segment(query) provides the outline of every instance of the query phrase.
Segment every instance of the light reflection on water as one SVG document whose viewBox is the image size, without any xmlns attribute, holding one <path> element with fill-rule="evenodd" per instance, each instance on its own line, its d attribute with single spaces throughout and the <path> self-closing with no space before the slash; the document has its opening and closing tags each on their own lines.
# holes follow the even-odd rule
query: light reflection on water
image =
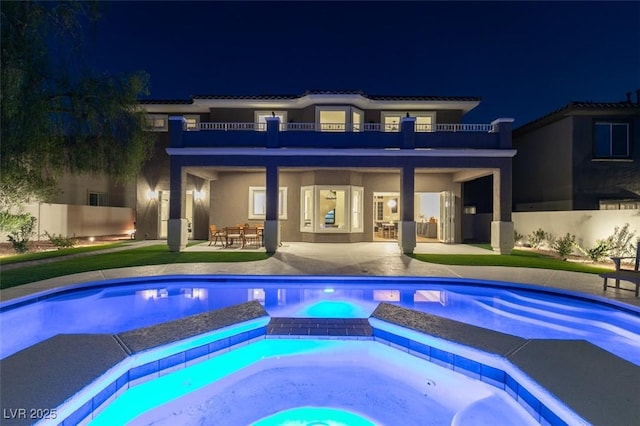
<svg viewBox="0 0 640 426">
<path fill-rule="evenodd" d="M 245 285 L 234 283 L 209 283 L 178 280 L 154 286 L 143 284 L 106 287 L 75 292 L 49 298 L 39 302 L 7 310 L 0 315 L 0 326 L 3 333 L 0 356 L 3 358 L 24 348 L 60 333 L 116 333 L 159 323 L 252 300 L 258 300 L 272 316 L 289 317 L 324 317 L 367 318 L 380 302 L 386 302 L 486 328 L 526 338 L 569 339 L 585 339 L 640 366 L 640 318 L 600 304 L 591 304 L 586 301 L 534 292 L 463 285 L 412 284 L 394 286 L 377 284 L 372 277 L 366 286 L 332 282 L 325 285 L 279 285 L 270 282 L 258 287 L 255 282 Z"/>
</svg>

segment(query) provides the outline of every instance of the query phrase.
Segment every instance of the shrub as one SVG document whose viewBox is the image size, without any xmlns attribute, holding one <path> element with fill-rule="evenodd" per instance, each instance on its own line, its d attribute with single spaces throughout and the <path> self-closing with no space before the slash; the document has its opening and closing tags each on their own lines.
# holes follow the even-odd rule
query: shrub
<svg viewBox="0 0 640 426">
<path fill-rule="evenodd" d="M 617 257 L 631 256 L 635 255 L 636 248 L 634 244 L 634 239 L 636 232 L 629 230 L 629 223 L 625 223 L 623 227 L 615 227 L 613 235 L 609 236 L 606 240 L 610 250 L 610 256 Z"/>
<path fill-rule="evenodd" d="M 524 239 L 524 236 L 518 232 L 518 231 L 514 229 L 514 243 L 516 243 L 516 244 Z"/>
<path fill-rule="evenodd" d="M 552 245 L 552 247 L 564 260 L 572 252 L 576 244 L 575 240 L 575 236 L 568 233 L 563 237 L 561 237 L 555 240 Z"/>
<path fill-rule="evenodd" d="M 545 241 L 551 242 L 553 238 L 550 234 L 539 228 L 538 230 L 534 231 L 527 237 L 530 244 L 533 248 L 539 248 L 543 245 Z"/>
<path fill-rule="evenodd" d="M 15 222 L 15 228 L 9 233 L 8 238 L 12 245 L 14 250 L 18 253 L 26 253 L 29 249 L 28 244 L 30 239 L 34 234 L 34 230 L 37 219 L 29 214 L 20 214 L 18 215 L 12 215 Z"/>
<path fill-rule="evenodd" d="M 575 246 L 588 258 L 593 262 L 597 262 L 608 256 L 610 249 L 607 240 L 598 240 L 596 246 L 592 248 L 588 249 L 584 249 L 576 244 Z"/>
<path fill-rule="evenodd" d="M 44 234 L 54 246 L 55 246 L 59 249 L 64 248 L 71 248 L 76 244 L 76 240 L 72 238 L 62 236 L 62 234 L 58 235 L 54 234 L 50 234 L 45 230 Z"/>
</svg>

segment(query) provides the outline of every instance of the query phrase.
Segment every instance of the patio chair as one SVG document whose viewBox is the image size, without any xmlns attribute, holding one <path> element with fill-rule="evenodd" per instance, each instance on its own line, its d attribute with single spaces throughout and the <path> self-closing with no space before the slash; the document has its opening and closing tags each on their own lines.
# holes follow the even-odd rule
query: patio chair
<svg viewBox="0 0 640 426">
<path fill-rule="evenodd" d="M 604 278 L 603 289 L 605 291 L 609 288 L 614 288 L 629 291 L 635 291 L 635 296 L 638 297 L 640 288 L 640 241 L 639 241 L 636 248 L 636 253 L 635 257 L 612 257 L 616 269 L 614 271 L 598 274 Z M 622 259 L 635 259 L 633 269 L 623 268 Z M 635 284 L 635 290 L 622 288 L 620 286 L 620 280 L 630 282 Z M 612 278 L 615 279 L 615 286 L 608 285 L 608 278 Z"/>
<path fill-rule="evenodd" d="M 224 230 L 221 230 L 217 229 L 216 225 L 210 225 L 209 228 L 209 246 L 213 245 L 215 246 L 219 240 L 221 244 L 223 247 L 225 244 L 225 239 Z"/>
<path fill-rule="evenodd" d="M 242 227 L 238 226 L 232 227 L 225 227 L 225 247 L 231 246 L 236 242 L 237 242 L 244 246 L 244 243 Z"/>
<path fill-rule="evenodd" d="M 255 245 L 259 247 L 261 246 L 261 241 L 262 237 L 259 231 L 257 226 L 249 226 L 244 228 L 243 229 L 243 247 L 247 245 Z"/>
</svg>

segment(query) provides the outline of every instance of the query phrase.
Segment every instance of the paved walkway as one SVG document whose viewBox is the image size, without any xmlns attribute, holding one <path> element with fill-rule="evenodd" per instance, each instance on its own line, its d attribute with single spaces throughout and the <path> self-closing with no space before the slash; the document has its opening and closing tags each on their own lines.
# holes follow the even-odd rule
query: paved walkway
<svg viewBox="0 0 640 426">
<path fill-rule="evenodd" d="M 4 301 L 63 286 L 107 279 L 173 274 L 236 274 L 259 275 L 341 275 L 454 277 L 516 282 L 575 291 L 604 297 L 640 307 L 640 299 L 634 297 L 633 292 L 610 289 L 605 292 L 602 288 L 602 278 L 596 275 L 573 272 L 540 269 L 484 266 L 454 266 L 425 263 L 403 255 L 395 242 L 356 243 L 346 244 L 316 243 L 296 243 L 283 244 L 273 256 L 266 260 L 249 262 L 174 264 L 145 266 L 95 271 L 59 277 L 0 291 L 0 300 Z M 436 243 L 420 243 L 416 248 L 415 253 L 443 252 L 470 253 L 491 253 L 485 250 L 469 245 L 447 245 Z M 186 248 L 189 251 L 220 251 L 225 249 L 205 243 Z M 155 244 L 159 241 L 135 242 L 126 247 Z M 229 250 L 258 251 L 263 249 L 249 248 L 245 249 L 233 248 Z"/>
</svg>

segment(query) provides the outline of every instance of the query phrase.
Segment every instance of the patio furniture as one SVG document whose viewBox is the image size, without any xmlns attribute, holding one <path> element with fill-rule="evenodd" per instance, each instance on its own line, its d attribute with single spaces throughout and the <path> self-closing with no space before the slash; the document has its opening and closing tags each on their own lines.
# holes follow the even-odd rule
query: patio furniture
<svg viewBox="0 0 640 426">
<path fill-rule="evenodd" d="M 598 274 L 604 278 L 603 289 L 605 291 L 609 288 L 614 288 L 629 291 L 634 291 L 637 298 L 639 296 L 640 284 L 640 241 L 639 241 L 636 248 L 636 253 L 635 257 L 611 257 L 615 265 L 615 271 Z M 624 259 L 635 259 L 633 269 L 629 269 L 623 268 L 622 261 Z M 622 288 L 620 286 L 620 282 L 621 280 L 630 282 L 635 284 L 635 290 Z M 608 285 L 608 281 L 609 277 L 615 279 L 615 286 Z"/>
<path fill-rule="evenodd" d="M 218 240 L 223 247 L 226 243 L 225 239 L 225 235 L 224 230 L 221 230 L 217 229 L 216 225 L 210 225 L 209 228 L 209 246 L 214 245 L 214 246 L 217 244 Z"/>
<path fill-rule="evenodd" d="M 243 242 L 242 246 L 251 245 L 261 246 L 261 232 L 257 226 L 251 226 L 243 228 Z"/>
<path fill-rule="evenodd" d="M 238 226 L 233 227 L 225 227 L 225 247 L 232 246 L 237 240 L 243 247 L 244 243 L 242 227 Z"/>
</svg>

